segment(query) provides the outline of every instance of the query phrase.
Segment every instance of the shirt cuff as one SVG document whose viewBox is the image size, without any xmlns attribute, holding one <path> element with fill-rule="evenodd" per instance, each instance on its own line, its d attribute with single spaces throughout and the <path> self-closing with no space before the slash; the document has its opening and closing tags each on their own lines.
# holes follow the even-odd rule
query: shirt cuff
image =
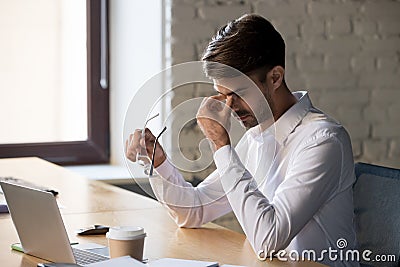
<svg viewBox="0 0 400 267">
<path fill-rule="evenodd" d="M 174 171 L 174 167 L 167 158 L 163 163 L 156 168 L 155 169 L 158 174 L 162 177 L 166 178 L 170 177 L 173 173 Z"/>
<path fill-rule="evenodd" d="M 241 161 L 234 148 L 228 145 L 217 150 L 214 154 L 214 161 L 221 179 L 220 181 L 225 192 L 231 192 L 236 185 L 246 173 L 246 170 Z"/>
<path fill-rule="evenodd" d="M 214 161 L 216 165 L 218 172 L 221 177 L 228 172 L 232 170 L 232 168 L 238 168 L 243 169 L 245 168 L 241 162 L 240 158 L 239 157 L 234 148 L 233 149 L 231 145 L 226 145 L 217 150 L 214 154 Z"/>
<path fill-rule="evenodd" d="M 218 173 L 219 173 L 221 177 L 223 173 L 225 173 L 229 166 L 231 162 L 232 152 L 232 148 L 230 145 L 226 145 L 218 149 L 214 154 L 214 161 L 216 165 Z"/>
</svg>

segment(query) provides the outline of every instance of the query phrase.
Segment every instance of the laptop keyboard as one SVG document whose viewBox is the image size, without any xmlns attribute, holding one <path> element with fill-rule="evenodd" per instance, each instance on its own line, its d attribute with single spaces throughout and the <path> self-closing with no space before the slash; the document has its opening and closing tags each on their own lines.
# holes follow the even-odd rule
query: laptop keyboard
<svg viewBox="0 0 400 267">
<path fill-rule="evenodd" d="M 80 265 L 85 265 L 102 261 L 108 260 L 109 258 L 103 255 L 98 254 L 85 250 L 74 248 L 72 248 L 75 259 L 77 264 Z"/>
</svg>

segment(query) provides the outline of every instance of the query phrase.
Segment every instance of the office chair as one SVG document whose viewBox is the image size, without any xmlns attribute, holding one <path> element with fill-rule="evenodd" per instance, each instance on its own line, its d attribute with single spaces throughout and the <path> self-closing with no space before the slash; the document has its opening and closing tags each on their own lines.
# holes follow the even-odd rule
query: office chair
<svg viewBox="0 0 400 267">
<path fill-rule="evenodd" d="M 398 267 L 400 262 L 399 258 L 400 252 L 400 170 L 363 163 L 355 163 L 356 182 L 354 188 L 355 226 L 359 245 L 361 266 L 388 267 Z M 389 262 L 378 262 L 376 261 L 364 262 L 361 256 L 362 251 L 369 249 L 373 253 L 369 256 L 372 260 L 376 255 L 395 255 L 395 261 Z"/>
</svg>

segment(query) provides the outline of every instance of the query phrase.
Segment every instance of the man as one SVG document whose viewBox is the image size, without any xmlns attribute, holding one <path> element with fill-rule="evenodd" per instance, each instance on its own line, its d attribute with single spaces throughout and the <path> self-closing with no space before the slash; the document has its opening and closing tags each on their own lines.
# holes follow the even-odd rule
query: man
<svg viewBox="0 0 400 267">
<path fill-rule="evenodd" d="M 215 163 L 218 169 L 196 187 L 192 187 L 169 161 L 158 143 L 155 155 L 151 155 L 155 138 L 147 128 L 145 140 L 141 140 L 140 130 L 134 133 L 127 148 L 127 157 L 133 161 L 141 145 L 145 145 L 150 157 L 154 157 L 154 166 L 162 179 L 158 183 L 150 179 L 157 197 L 164 203 L 179 226 L 184 227 L 198 227 L 233 210 L 256 254 L 261 259 L 277 253 L 281 257 L 280 250 L 295 251 L 301 256 L 303 252 L 313 250 L 317 256 L 311 259 L 333 266 L 358 266 L 357 262 L 347 261 L 326 253 L 330 249 L 343 249 L 343 253 L 356 247 L 356 240 L 353 225 L 353 211 L 352 186 L 355 181 L 353 158 L 350 139 L 345 129 L 338 123 L 312 106 L 307 92 L 291 92 L 284 81 L 285 67 L 285 45 L 281 36 L 267 20 L 258 15 L 250 14 L 230 22 L 219 30 L 210 42 L 203 55 L 204 67 L 207 76 L 212 78 L 218 95 L 210 97 L 202 104 L 197 117 L 198 124 L 207 138 L 213 145 Z M 231 111 L 248 130 L 235 149 L 231 146 L 228 131 Z M 247 96 L 237 75 L 230 75 L 220 64 L 229 66 L 247 75 L 256 86 L 256 90 L 262 97 Z M 337 242 L 345 239 L 347 246 L 338 247 Z M 272 113 L 273 125 L 269 119 L 267 105 Z M 214 101 L 225 101 L 225 106 L 218 106 Z M 263 105 L 261 100 L 268 104 Z"/>
</svg>

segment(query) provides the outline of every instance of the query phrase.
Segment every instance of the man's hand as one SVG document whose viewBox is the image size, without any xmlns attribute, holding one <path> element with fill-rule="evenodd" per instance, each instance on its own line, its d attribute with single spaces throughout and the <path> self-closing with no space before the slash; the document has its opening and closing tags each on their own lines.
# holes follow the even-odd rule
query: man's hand
<svg viewBox="0 0 400 267">
<path fill-rule="evenodd" d="M 143 139 L 142 134 L 142 129 L 136 129 L 134 133 L 130 135 L 129 139 L 126 141 L 125 145 L 126 157 L 133 162 L 136 162 L 137 158 L 137 154 L 146 155 L 152 160 L 153 154 L 152 156 L 155 141 L 155 137 L 147 127 L 145 130 L 145 135 Z M 166 158 L 164 151 L 161 145 L 158 142 L 157 145 L 154 157 L 154 167 L 156 168 L 164 162 Z"/>
<path fill-rule="evenodd" d="M 224 146 L 230 144 L 230 139 L 228 133 L 230 126 L 231 103 L 232 99 L 231 97 L 227 98 L 227 102 L 223 103 L 222 101 L 226 99 L 225 95 L 218 95 L 216 96 L 212 96 L 205 99 L 203 101 L 196 116 L 198 124 L 203 132 L 207 139 L 213 143 L 214 149 L 215 151 Z"/>
</svg>

